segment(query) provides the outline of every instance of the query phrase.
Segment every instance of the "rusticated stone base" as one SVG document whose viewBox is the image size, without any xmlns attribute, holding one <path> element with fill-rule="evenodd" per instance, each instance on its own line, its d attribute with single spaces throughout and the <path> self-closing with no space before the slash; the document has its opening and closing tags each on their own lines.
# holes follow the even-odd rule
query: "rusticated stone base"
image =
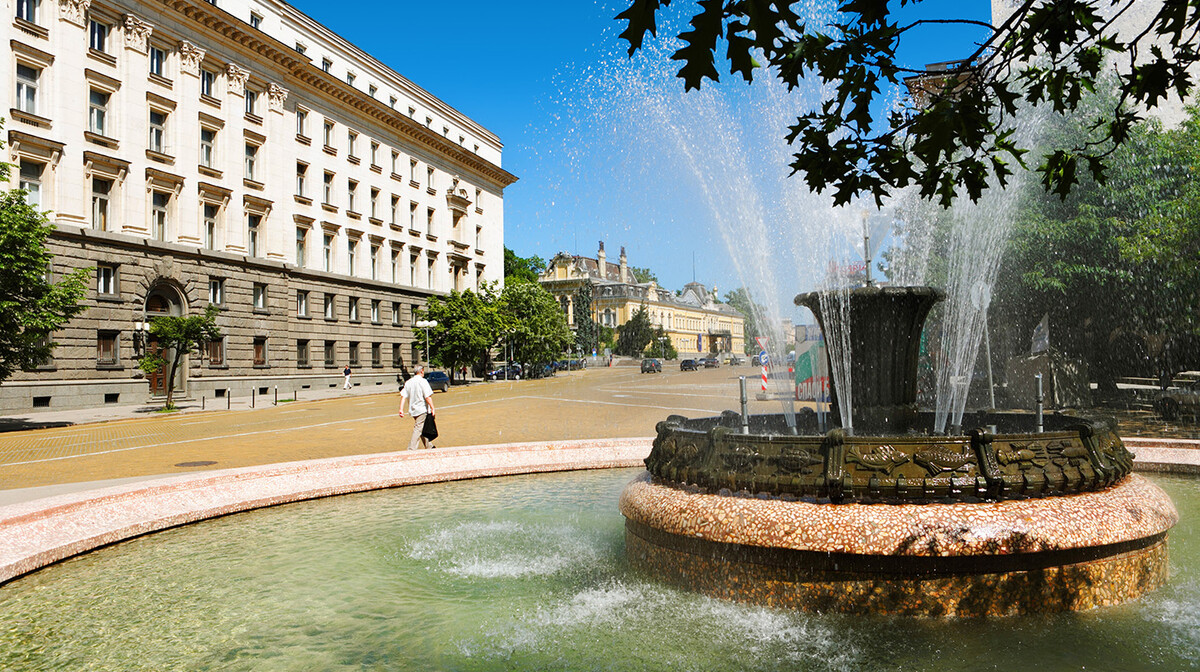
<svg viewBox="0 0 1200 672">
<path fill-rule="evenodd" d="M 1128 601 L 1162 585 L 1167 578 L 1167 532 L 1179 518 L 1168 498 L 1156 486 L 1136 475 L 1109 490 L 1075 496 L 991 503 L 939 505 L 837 505 L 700 494 L 652 483 L 647 474 L 632 482 L 622 495 L 621 508 L 626 518 L 627 553 L 633 565 L 668 582 L 718 597 L 784 608 L 824 612 L 973 617 L 1080 610 Z"/>
</svg>

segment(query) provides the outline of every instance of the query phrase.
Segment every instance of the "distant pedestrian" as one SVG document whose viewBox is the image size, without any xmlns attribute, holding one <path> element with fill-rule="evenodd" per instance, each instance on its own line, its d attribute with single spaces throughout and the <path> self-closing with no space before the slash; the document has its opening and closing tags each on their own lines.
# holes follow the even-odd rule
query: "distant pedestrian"
<svg viewBox="0 0 1200 672">
<path fill-rule="evenodd" d="M 434 414 L 434 407 L 432 401 L 433 390 L 424 377 L 424 366 L 418 365 L 414 370 L 414 375 L 406 382 L 402 391 L 399 412 L 399 417 L 404 417 L 404 405 L 407 400 L 410 414 L 414 417 L 414 427 L 408 449 L 414 450 L 420 447 L 433 448 L 432 444 L 422 435 L 426 418 Z"/>
<path fill-rule="evenodd" d="M 344 377 L 344 383 L 343 390 L 350 390 L 352 386 L 351 385 L 351 377 L 352 371 L 348 364 L 344 369 L 343 373 Z"/>
</svg>

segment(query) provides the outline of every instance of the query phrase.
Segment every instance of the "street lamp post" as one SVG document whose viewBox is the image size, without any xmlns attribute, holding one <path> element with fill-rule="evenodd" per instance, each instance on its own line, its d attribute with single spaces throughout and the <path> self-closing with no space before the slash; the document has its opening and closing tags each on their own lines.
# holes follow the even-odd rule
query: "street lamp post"
<svg viewBox="0 0 1200 672">
<path fill-rule="evenodd" d="M 429 333 L 429 329 L 438 326 L 438 322 L 435 320 L 418 320 L 415 324 L 416 327 L 424 329 L 426 338 L 426 358 L 427 364 L 431 364 Z"/>
<path fill-rule="evenodd" d="M 656 339 L 660 342 L 661 358 L 665 360 L 666 359 L 665 354 L 665 347 L 666 343 L 669 339 L 669 337 L 663 336 Z"/>
</svg>

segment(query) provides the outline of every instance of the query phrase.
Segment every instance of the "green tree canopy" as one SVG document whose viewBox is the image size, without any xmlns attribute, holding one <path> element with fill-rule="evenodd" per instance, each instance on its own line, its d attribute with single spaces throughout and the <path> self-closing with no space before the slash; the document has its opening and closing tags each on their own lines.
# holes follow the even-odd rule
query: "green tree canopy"
<svg viewBox="0 0 1200 672">
<path fill-rule="evenodd" d="M 518 362 L 540 365 L 556 360 L 572 345 L 574 338 L 567 323 L 566 316 L 552 295 L 536 283 L 515 283 L 505 287 L 501 295 L 501 307 L 506 335 L 513 349 L 513 355 Z"/>
<path fill-rule="evenodd" d="M 174 409 L 173 398 L 176 375 L 185 356 L 194 352 L 198 352 L 206 343 L 220 339 L 222 335 L 215 321 L 221 310 L 215 305 L 209 303 L 203 314 L 187 316 L 158 316 L 151 319 L 150 332 L 152 339 L 156 340 L 160 350 L 146 353 L 138 364 L 147 373 L 155 373 L 167 365 L 168 373 L 166 380 L 167 397 L 164 408 Z"/>
<path fill-rule="evenodd" d="M 46 241 L 53 228 L 42 213 L 26 202 L 24 190 L 13 190 L 0 194 L 0 321 L 0 382 L 6 380 L 16 371 L 33 368 L 46 361 L 55 345 L 51 340 L 51 334 L 85 309 L 80 303 L 87 290 L 91 270 L 86 268 L 67 273 L 58 283 L 50 281 L 52 254 L 46 247 Z M 7 181 L 8 165 L 0 162 L 0 180 Z"/>
<path fill-rule="evenodd" d="M 538 256 L 520 257 L 512 249 L 504 247 L 504 274 L 506 283 L 512 281 L 537 282 L 539 275 L 546 269 L 546 262 Z"/>
<path fill-rule="evenodd" d="M 451 378 L 460 367 L 471 366 L 477 369 L 483 369 L 489 360 L 489 352 L 499 337 L 504 321 L 501 315 L 499 295 L 496 291 L 496 283 L 485 283 L 478 292 L 452 290 L 448 296 L 430 298 L 425 310 L 419 313 L 423 319 L 436 320 L 439 326 L 430 329 L 430 348 L 433 353 L 426 353 L 426 359 L 449 368 Z M 422 337 L 419 342 L 423 348 L 425 342 Z"/>
<path fill-rule="evenodd" d="M 640 356 L 655 335 L 654 330 L 651 325 L 647 306 L 643 304 L 637 308 L 629 320 L 623 325 L 617 326 L 617 340 L 615 350 L 616 354 L 635 357 Z"/>
<path fill-rule="evenodd" d="M 822 85 L 822 99 L 799 117 L 786 136 L 796 149 L 791 165 L 816 192 L 832 188 L 835 203 L 842 204 L 859 194 L 869 194 L 878 202 L 896 189 L 916 184 L 923 196 L 947 205 L 960 190 L 976 200 L 993 174 L 1003 185 L 1014 164 L 1025 165 L 1028 151 L 1014 136 L 1012 119 L 1022 105 L 1047 105 L 1063 115 L 1083 116 L 1082 127 L 1095 130 L 1082 142 L 1049 146 L 1034 163 L 1047 191 L 1065 196 L 1085 172 L 1102 183 L 1110 150 L 1127 141 L 1143 110 L 1160 104 L 1168 95 L 1184 95 L 1193 83 L 1190 71 L 1200 58 L 1200 0 L 1161 1 L 1141 23 L 1129 9 L 1137 0 L 1020 0 L 1007 21 L 996 27 L 951 16 L 901 22 L 902 7 L 921 0 L 839 0 L 834 21 L 814 21 L 796 11 L 791 3 L 745 2 L 741 0 L 695 0 L 688 29 L 678 36 L 683 44 L 671 58 L 682 63 L 678 72 L 688 90 L 719 79 L 718 57 L 729 65 L 729 73 L 750 81 L 769 72 L 791 88 L 809 77 Z M 945 72 L 924 81 L 924 91 L 894 107 L 884 104 L 904 77 L 926 74 L 923 68 L 901 62 L 896 54 L 904 38 L 922 40 L 922 26 L 947 23 L 976 24 L 990 30 L 990 36 Z M 672 0 L 635 0 L 616 18 L 628 24 L 622 35 L 630 44 L 630 55 L 642 47 L 646 34 L 656 35 L 658 12 Z M 1122 63 L 1114 105 L 1093 109 L 1080 107 L 1085 93 L 1094 89 L 1110 59 Z M 1119 34 L 1118 21 L 1136 23 Z"/>
<path fill-rule="evenodd" d="M 630 266 L 629 270 L 637 283 L 645 283 L 654 282 L 658 285 L 659 281 L 654 272 L 648 268 L 634 266 Z"/>
</svg>

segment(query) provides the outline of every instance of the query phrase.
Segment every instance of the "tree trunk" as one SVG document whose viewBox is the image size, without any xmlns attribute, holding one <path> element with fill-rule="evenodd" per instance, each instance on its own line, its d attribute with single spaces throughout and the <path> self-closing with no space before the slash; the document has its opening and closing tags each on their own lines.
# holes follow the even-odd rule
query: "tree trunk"
<svg viewBox="0 0 1200 672">
<path fill-rule="evenodd" d="M 168 377 L 166 381 L 167 396 L 165 409 L 173 409 L 174 380 L 176 372 L 181 358 L 180 349 L 177 348 L 171 360 L 171 364 Z"/>
</svg>

